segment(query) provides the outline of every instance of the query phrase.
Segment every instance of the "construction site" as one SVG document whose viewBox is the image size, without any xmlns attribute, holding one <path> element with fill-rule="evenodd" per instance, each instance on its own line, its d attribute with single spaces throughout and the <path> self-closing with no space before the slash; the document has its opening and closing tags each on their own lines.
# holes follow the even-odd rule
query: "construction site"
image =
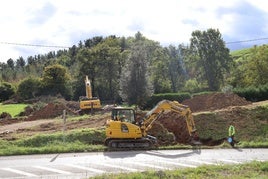
<svg viewBox="0 0 268 179">
<path fill-rule="evenodd" d="M 253 103 L 246 100 L 235 94 L 213 93 L 211 94 L 207 94 L 195 96 L 182 102 L 182 104 L 189 106 L 191 110 L 200 139 L 203 145 L 212 146 L 216 146 L 222 144 L 228 136 L 228 126 L 232 123 L 236 127 L 237 135 L 236 140 L 250 140 L 250 134 L 256 132 L 260 132 L 260 126 L 267 126 L 268 121 L 264 114 L 252 112 L 253 109 L 261 110 L 262 106 L 268 104 L 268 101 L 265 101 Z M 64 111 L 66 111 L 67 121 L 64 124 L 64 130 L 68 131 L 69 130 L 87 128 L 105 128 L 107 120 L 111 118 L 111 114 L 110 110 L 103 110 L 98 112 L 94 115 L 88 115 L 87 119 L 75 120 L 67 120 L 70 116 L 80 116 L 76 112 L 79 107 L 79 103 L 72 101 L 66 101 L 62 99 L 57 101 L 57 103 L 48 103 L 43 107 L 38 110 L 34 110 L 30 107 L 27 107 L 21 116 L 14 118 L 7 114 L 1 114 L 0 125 L 0 138 L 6 140 L 16 140 L 17 135 L 30 136 L 37 134 L 58 132 L 63 130 L 63 121 L 58 119 L 62 117 Z M 171 111 L 162 114 L 152 125 L 148 133 L 149 134 L 156 137 L 160 146 L 162 145 L 189 144 L 190 140 L 189 132 L 186 127 L 186 122 L 183 117 Z M 142 119 L 147 111 L 137 110 L 137 119 Z"/>
</svg>

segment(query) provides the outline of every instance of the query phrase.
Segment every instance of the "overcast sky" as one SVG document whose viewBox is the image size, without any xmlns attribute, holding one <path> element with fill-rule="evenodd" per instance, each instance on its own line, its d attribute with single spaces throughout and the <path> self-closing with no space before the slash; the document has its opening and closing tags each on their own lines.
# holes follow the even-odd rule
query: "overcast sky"
<svg viewBox="0 0 268 179">
<path fill-rule="evenodd" d="M 13 44 L 31 44 L 68 47 L 95 36 L 104 36 L 115 35 L 120 37 L 124 36 L 126 37 L 133 36 L 139 31 L 146 37 L 152 40 L 158 41 L 161 45 L 165 46 L 169 45 L 188 44 L 192 32 L 196 30 L 206 30 L 209 28 L 219 29 L 225 42 L 230 42 L 266 38 L 266 40 L 259 40 L 248 42 L 232 44 L 226 46 L 232 50 L 248 47 L 255 45 L 268 44 L 268 1 L 264 0 L 77 0 L 73 1 L 69 0 L 9 0 L 1 2 L 0 11 L 0 62 L 5 62 L 10 58 L 16 60 L 21 56 L 25 58 L 39 54 L 44 54 L 52 50 L 60 50 L 57 48 L 37 47 L 33 46 L 15 45 Z"/>
</svg>

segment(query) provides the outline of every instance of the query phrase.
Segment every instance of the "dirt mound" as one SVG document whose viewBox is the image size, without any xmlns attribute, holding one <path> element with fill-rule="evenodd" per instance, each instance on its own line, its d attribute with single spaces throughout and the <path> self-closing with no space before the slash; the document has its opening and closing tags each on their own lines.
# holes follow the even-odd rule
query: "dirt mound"
<svg viewBox="0 0 268 179">
<path fill-rule="evenodd" d="M 157 138 L 160 145 L 169 145 L 179 143 L 185 144 L 189 144 L 191 140 L 187 127 L 186 121 L 185 121 L 184 117 L 175 112 L 167 112 L 163 114 L 152 124 L 152 128 L 147 133 Z"/>
<path fill-rule="evenodd" d="M 31 121 L 34 120 L 41 119 L 45 119 L 54 118 L 63 114 L 63 110 L 66 110 L 67 113 L 74 113 L 70 108 L 63 104 L 59 104 L 49 103 L 47 105 L 39 110 L 34 112 L 29 116 L 27 120 Z"/>
<path fill-rule="evenodd" d="M 195 112 L 213 110 L 222 109 L 231 106 L 241 106 L 250 104 L 252 103 L 246 100 L 247 99 L 242 98 L 235 94 L 214 93 L 213 93 L 211 94 L 206 94 L 194 96 L 193 98 L 183 101 L 182 104 L 187 105 L 189 106 L 192 112 Z"/>
</svg>

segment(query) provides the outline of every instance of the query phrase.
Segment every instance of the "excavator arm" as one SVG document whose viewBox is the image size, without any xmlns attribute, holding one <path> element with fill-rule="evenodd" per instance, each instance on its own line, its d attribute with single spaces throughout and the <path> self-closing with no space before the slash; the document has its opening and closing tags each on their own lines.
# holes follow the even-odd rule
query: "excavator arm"
<svg viewBox="0 0 268 179">
<path fill-rule="evenodd" d="M 160 102 L 152 109 L 152 110 L 148 112 L 143 120 L 144 124 L 141 128 L 144 136 L 148 135 L 147 134 L 146 131 L 147 131 L 151 128 L 153 123 L 165 112 L 169 112 L 172 111 L 178 113 L 179 115 L 184 117 L 186 121 L 188 131 L 190 136 L 192 137 L 196 137 L 197 134 L 194 121 L 192 115 L 190 108 L 188 106 L 178 103 L 180 102 L 174 101 L 164 100 Z"/>
</svg>

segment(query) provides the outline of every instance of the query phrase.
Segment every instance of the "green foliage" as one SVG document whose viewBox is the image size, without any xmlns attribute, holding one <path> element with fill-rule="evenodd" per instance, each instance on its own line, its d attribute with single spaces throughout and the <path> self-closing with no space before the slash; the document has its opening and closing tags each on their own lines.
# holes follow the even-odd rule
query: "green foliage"
<svg viewBox="0 0 268 179">
<path fill-rule="evenodd" d="M 267 58 L 268 51 L 268 47 L 267 45 L 263 45 L 258 47 L 254 46 L 253 48 L 247 49 L 244 50 L 237 54 L 234 54 L 236 58 L 232 76 L 230 79 L 231 84 L 235 87 L 242 87 L 242 88 L 251 86 L 255 86 L 264 85 L 268 83 L 268 56 Z M 240 56 L 237 55 L 239 54 Z"/>
<path fill-rule="evenodd" d="M 29 78 L 24 79 L 18 86 L 17 94 L 18 94 L 20 98 L 24 99 L 24 100 L 33 98 L 40 94 L 41 87 L 41 83 L 40 79 L 36 78 L 29 77 Z"/>
<path fill-rule="evenodd" d="M 0 102 L 3 101 L 7 100 L 8 99 L 14 94 L 15 94 L 15 88 L 11 83 L 5 82 L 1 82 L 0 87 Z"/>
<path fill-rule="evenodd" d="M 251 86 L 246 88 L 236 88 L 232 91 L 235 93 L 242 97 L 243 97 L 247 100 L 252 101 L 258 101 L 267 100 L 268 98 L 268 84 L 264 85 L 262 85 L 258 87 Z"/>
<path fill-rule="evenodd" d="M 66 98 L 70 100 L 71 94 L 69 82 L 70 77 L 68 73 L 67 74 L 67 69 L 61 65 L 56 65 L 47 66 L 44 71 L 43 76 L 41 81 L 42 85 L 42 94 L 49 95 L 56 95 L 60 94 Z"/>
<path fill-rule="evenodd" d="M 139 33 L 137 33 L 133 44 L 131 48 L 131 52 L 126 62 L 126 65 L 123 70 L 120 81 L 120 85 L 122 90 L 121 93 L 122 98 L 126 101 L 131 105 L 136 104 L 141 106 L 145 104 L 148 97 L 152 95 L 153 91 L 151 82 L 149 76 L 149 66 L 152 59 L 151 52 L 158 46 L 155 42 L 147 40 Z"/>
<path fill-rule="evenodd" d="M 211 29 L 206 30 L 208 31 L 201 31 L 199 30 L 192 32 L 191 42 L 190 46 L 191 54 L 189 59 L 192 63 L 191 67 L 195 69 L 197 74 L 199 74 L 199 79 L 203 81 L 204 80 L 207 82 L 209 90 L 215 91 L 219 90 L 221 85 L 224 80 L 224 76 L 228 73 L 232 64 L 232 59 L 229 54 L 229 49 L 225 47 L 225 44 L 220 34 L 219 30 Z"/>
<path fill-rule="evenodd" d="M 187 91 L 191 93 L 195 93 L 199 91 L 200 91 L 201 87 L 200 89 L 200 85 L 195 78 L 194 79 L 190 79 L 186 81 L 184 88 L 184 91 Z"/>
</svg>

